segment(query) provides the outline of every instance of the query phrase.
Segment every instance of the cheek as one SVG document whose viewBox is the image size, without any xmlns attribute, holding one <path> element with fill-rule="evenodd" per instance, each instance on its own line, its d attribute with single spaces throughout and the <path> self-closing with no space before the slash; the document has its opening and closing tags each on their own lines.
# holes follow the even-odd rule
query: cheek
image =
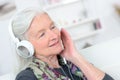
<svg viewBox="0 0 120 80">
<path fill-rule="evenodd" d="M 36 49 L 45 49 L 43 48 L 47 47 L 47 41 L 45 40 L 41 41 L 40 41 L 35 44 L 36 45 Z"/>
<path fill-rule="evenodd" d="M 61 33 L 59 31 L 59 37 L 61 40 Z"/>
<path fill-rule="evenodd" d="M 47 43 L 46 41 L 42 41 L 37 43 L 36 43 L 34 47 L 35 51 L 35 56 L 39 55 L 44 56 L 45 56 L 46 53 Z"/>
<path fill-rule="evenodd" d="M 61 33 L 59 29 L 58 30 L 57 28 L 56 33 L 61 40 Z"/>
<path fill-rule="evenodd" d="M 35 52 L 39 53 L 47 47 L 47 41 L 46 40 L 42 40 L 40 41 L 32 41 L 33 47 L 34 45 Z"/>
</svg>

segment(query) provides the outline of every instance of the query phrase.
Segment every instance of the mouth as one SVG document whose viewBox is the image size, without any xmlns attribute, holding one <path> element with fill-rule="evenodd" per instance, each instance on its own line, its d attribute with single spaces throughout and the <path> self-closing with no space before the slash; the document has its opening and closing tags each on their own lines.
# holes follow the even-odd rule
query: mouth
<svg viewBox="0 0 120 80">
<path fill-rule="evenodd" d="M 56 41 L 56 42 L 50 45 L 49 47 L 53 47 L 58 45 L 59 41 Z"/>
</svg>

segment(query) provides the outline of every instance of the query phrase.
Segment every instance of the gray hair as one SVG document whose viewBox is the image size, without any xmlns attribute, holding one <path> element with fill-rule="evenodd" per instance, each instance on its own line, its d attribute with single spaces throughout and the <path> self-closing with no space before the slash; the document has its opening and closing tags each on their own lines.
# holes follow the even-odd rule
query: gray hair
<svg viewBox="0 0 120 80">
<path fill-rule="evenodd" d="M 25 39 L 24 34 L 29 28 L 32 22 L 32 21 L 37 14 L 45 13 L 45 11 L 38 9 L 32 8 L 28 8 L 24 10 L 17 13 L 16 14 L 13 18 L 11 23 L 12 29 L 14 36 L 18 38 L 20 40 L 21 40 Z"/>
<path fill-rule="evenodd" d="M 26 39 L 25 38 L 25 34 L 26 32 L 29 28 L 32 22 L 32 21 L 37 14 L 47 13 L 48 12 L 39 9 L 33 8 L 28 8 L 26 9 L 25 9 L 21 11 L 16 13 L 12 19 L 11 24 L 12 29 L 14 36 L 20 40 Z M 18 64 L 19 64 L 16 70 L 14 71 L 18 73 L 20 71 L 26 68 L 32 60 L 34 58 L 32 57 L 31 57 L 27 59 L 25 59 L 21 57 L 16 54 Z"/>
</svg>

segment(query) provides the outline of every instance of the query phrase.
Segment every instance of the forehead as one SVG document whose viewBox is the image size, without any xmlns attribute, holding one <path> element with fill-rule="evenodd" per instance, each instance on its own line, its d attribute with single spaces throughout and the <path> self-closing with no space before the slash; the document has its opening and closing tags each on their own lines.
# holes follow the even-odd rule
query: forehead
<svg viewBox="0 0 120 80">
<path fill-rule="evenodd" d="M 33 34 L 31 35 L 36 34 L 39 32 L 40 32 L 40 30 L 49 28 L 49 25 L 50 27 L 53 23 L 53 22 L 47 13 L 39 13 L 41 14 L 37 14 L 34 18 L 30 26 L 30 27 L 27 32 Z"/>
<path fill-rule="evenodd" d="M 46 13 L 39 13 L 41 14 L 37 14 L 34 18 L 31 24 L 31 26 L 34 25 L 39 25 L 37 24 L 41 25 L 44 25 L 50 23 L 48 22 L 52 22 L 52 21 L 48 14 Z"/>
</svg>

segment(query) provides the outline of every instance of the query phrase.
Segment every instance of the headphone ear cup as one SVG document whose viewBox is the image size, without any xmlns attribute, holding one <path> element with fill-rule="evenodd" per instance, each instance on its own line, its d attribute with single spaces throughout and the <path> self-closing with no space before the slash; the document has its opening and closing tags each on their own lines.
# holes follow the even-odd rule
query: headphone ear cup
<svg viewBox="0 0 120 80">
<path fill-rule="evenodd" d="M 24 58 L 28 58 L 33 56 L 34 54 L 34 48 L 32 44 L 28 41 L 26 40 L 22 40 L 22 41 L 17 43 L 16 52 L 17 50 L 18 55 L 19 55 Z"/>
</svg>

